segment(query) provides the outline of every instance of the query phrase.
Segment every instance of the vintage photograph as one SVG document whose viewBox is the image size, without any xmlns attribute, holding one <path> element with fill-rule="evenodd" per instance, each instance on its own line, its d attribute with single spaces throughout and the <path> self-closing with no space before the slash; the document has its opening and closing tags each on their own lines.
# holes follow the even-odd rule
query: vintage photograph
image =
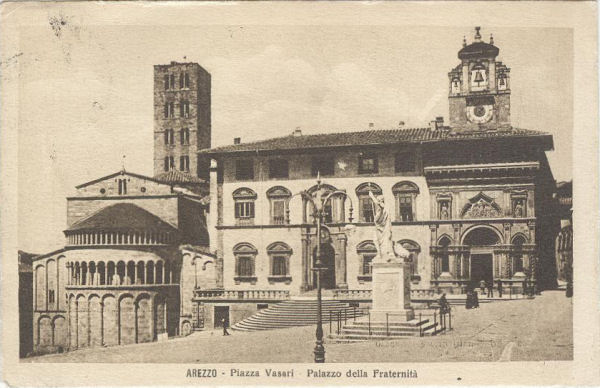
<svg viewBox="0 0 600 388">
<path fill-rule="evenodd" d="M 18 89 L 17 188 L 19 363 L 186 364 L 186 377 L 228 377 L 327 378 L 323 370 L 298 371 L 282 364 L 317 363 L 345 364 L 529 361 L 572 361 L 574 357 L 574 299 L 584 296 L 572 273 L 582 257 L 574 259 L 573 198 L 576 33 L 562 26 L 508 26 L 483 20 L 466 25 L 302 23 L 104 24 L 89 22 L 83 8 L 42 7 L 45 22 L 18 28 L 19 51 L 3 61 L 19 78 L 11 80 Z M 418 378 L 416 367 L 349 370 L 349 377 Z M 201 364 L 236 364 L 225 369 L 202 369 Z M 245 367 L 268 362 L 269 368 Z"/>
</svg>

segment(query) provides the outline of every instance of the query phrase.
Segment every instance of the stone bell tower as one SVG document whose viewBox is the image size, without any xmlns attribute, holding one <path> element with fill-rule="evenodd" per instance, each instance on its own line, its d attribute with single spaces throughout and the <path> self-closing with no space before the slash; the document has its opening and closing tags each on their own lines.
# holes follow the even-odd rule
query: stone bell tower
<svg viewBox="0 0 600 388">
<path fill-rule="evenodd" d="M 489 43 L 483 42 L 480 32 L 481 27 L 476 27 L 473 43 L 467 45 L 466 37 L 463 41 L 463 48 L 457 53 L 461 63 L 448 73 L 449 79 L 449 104 L 450 126 L 454 132 L 475 131 L 486 131 L 490 130 L 507 131 L 511 130 L 510 119 L 510 69 L 501 62 L 496 60 L 500 50 L 495 45 L 491 33 Z"/>
</svg>

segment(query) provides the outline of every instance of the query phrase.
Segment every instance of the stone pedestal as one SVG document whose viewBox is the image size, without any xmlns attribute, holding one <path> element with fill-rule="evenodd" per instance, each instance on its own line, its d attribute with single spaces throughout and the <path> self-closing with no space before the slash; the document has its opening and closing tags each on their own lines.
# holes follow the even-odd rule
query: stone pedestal
<svg viewBox="0 0 600 388">
<path fill-rule="evenodd" d="M 399 260 L 395 260 L 391 262 L 384 262 L 374 261 L 372 265 L 372 283 L 373 287 L 372 296 L 373 302 L 371 313 L 371 321 L 385 322 L 387 318 L 391 322 L 404 322 L 414 319 L 414 312 L 410 304 L 410 275 L 407 264 Z"/>
</svg>

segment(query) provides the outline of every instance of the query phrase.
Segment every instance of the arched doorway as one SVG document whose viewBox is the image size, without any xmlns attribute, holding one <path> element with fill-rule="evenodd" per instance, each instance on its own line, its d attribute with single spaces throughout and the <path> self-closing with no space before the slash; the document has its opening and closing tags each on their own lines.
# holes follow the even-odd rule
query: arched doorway
<svg viewBox="0 0 600 388">
<path fill-rule="evenodd" d="M 320 247 L 321 260 L 323 269 L 321 272 L 321 287 L 324 289 L 336 289 L 335 266 L 335 250 L 331 244 L 327 243 L 323 243 Z M 313 271 L 313 284 L 316 288 L 317 284 L 317 271 Z M 316 253 L 317 249 L 316 248 L 313 251 L 313 268 L 316 268 Z"/>
<path fill-rule="evenodd" d="M 493 285 L 494 275 L 494 269 L 493 246 L 500 243 L 500 237 L 496 231 L 489 227 L 476 227 L 467 232 L 463 239 L 463 245 L 470 246 L 470 281 L 472 286 L 477 287 L 483 279 L 487 285 Z"/>
</svg>

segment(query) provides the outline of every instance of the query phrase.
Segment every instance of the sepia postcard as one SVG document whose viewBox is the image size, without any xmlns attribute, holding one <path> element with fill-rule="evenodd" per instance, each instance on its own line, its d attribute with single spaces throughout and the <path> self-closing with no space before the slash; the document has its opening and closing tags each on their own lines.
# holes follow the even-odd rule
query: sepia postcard
<svg viewBox="0 0 600 388">
<path fill-rule="evenodd" d="M 1 7 L 0 116 L 3 381 L 10 386 L 325 385 L 600 385 L 600 318 L 598 236 L 598 141 L 597 6 L 595 2 L 192 2 L 31 2 L 4 2 Z"/>
</svg>

